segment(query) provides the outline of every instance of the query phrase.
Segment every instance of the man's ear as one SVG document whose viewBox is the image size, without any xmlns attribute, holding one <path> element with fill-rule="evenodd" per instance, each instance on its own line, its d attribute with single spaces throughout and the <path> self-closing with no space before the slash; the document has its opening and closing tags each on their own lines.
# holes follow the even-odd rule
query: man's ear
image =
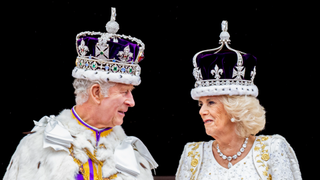
<svg viewBox="0 0 320 180">
<path fill-rule="evenodd" d="M 89 91 L 89 95 L 91 100 L 96 103 L 99 104 L 101 103 L 102 97 L 103 97 L 101 92 L 101 88 L 99 84 L 95 84 L 93 85 L 92 85 Z"/>
</svg>

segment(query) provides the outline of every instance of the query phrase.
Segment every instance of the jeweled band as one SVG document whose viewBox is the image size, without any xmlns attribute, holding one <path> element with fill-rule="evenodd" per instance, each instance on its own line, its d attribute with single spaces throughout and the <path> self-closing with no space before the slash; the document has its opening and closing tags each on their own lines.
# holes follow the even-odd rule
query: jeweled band
<svg viewBox="0 0 320 180">
<path fill-rule="evenodd" d="M 104 72 L 111 73 L 130 74 L 135 76 L 139 76 L 141 71 L 141 69 L 139 65 L 137 64 L 127 64 L 116 62 L 116 61 L 112 59 L 108 59 L 104 61 L 102 60 L 97 60 L 91 59 L 84 57 L 78 57 L 76 61 L 76 67 L 80 69 L 88 70 L 92 70 L 97 71 L 97 74 L 99 71 Z"/>
</svg>

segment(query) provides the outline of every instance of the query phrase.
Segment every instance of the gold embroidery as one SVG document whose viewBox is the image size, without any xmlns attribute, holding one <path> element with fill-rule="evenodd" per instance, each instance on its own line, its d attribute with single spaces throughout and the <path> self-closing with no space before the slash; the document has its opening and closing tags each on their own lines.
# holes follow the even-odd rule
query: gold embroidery
<svg viewBox="0 0 320 180">
<path fill-rule="evenodd" d="M 196 174 L 197 168 L 192 172 L 192 176 L 194 176 L 195 172 Z"/>
<path fill-rule="evenodd" d="M 199 164 L 199 160 L 200 156 L 199 152 L 193 152 L 198 149 L 201 142 L 196 142 L 198 143 L 193 143 L 189 145 L 189 148 L 193 146 L 195 146 L 190 150 L 192 151 L 188 152 L 188 157 L 189 157 L 193 158 L 191 160 L 191 165 L 193 168 L 194 166 L 195 168 L 196 169 L 192 168 L 190 170 L 192 173 L 191 180 L 194 180 L 195 178 L 195 176 L 194 176 L 198 169 L 197 165 Z"/>
<path fill-rule="evenodd" d="M 191 165 L 194 167 L 196 167 L 198 164 L 198 159 L 194 159 L 191 161 Z"/>
<path fill-rule="evenodd" d="M 73 145 L 72 143 L 70 149 L 69 147 L 70 157 L 71 155 L 75 163 L 79 166 L 79 170 L 80 172 L 83 176 L 84 180 L 88 180 L 89 174 L 88 176 L 88 172 L 85 171 L 83 167 L 82 169 L 82 162 L 79 160 L 75 158 L 73 150 Z"/>
<path fill-rule="evenodd" d="M 268 172 L 267 171 L 263 171 L 263 175 L 266 176 L 268 175 Z"/>
<path fill-rule="evenodd" d="M 117 177 L 117 173 L 113 175 L 111 175 L 111 176 L 107 178 L 103 178 L 103 180 L 110 180 L 118 178 Z"/>
<path fill-rule="evenodd" d="M 270 160 L 268 159 L 270 158 L 268 153 L 264 153 L 261 158 L 262 160 L 266 161 Z"/>
<path fill-rule="evenodd" d="M 199 145 L 199 143 L 197 143 L 195 147 L 192 148 L 193 151 L 197 149 L 198 149 Z"/>
<path fill-rule="evenodd" d="M 265 171 L 263 171 L 263 175 L 266 176 L 267 176 L 267 180 L 272 180 L 272 178 L 271 174 L 268 174 L 269 167 L 267 163 L 267 162 L 270 158 L 268 151 L 268 149 L 266 149 L 267 144 L 264 144 L 263 141 L 266 141 L 270 138 L 266 136 L 264 137 L 259 138 L 255 141 L 259 142 L 260 147 L 258 146 L 257 146 L 253 149 L 256 151 L 260 150 L 260 155 L 258 155 L 254 158 L 257 159 L 261 154 L 261 160 L 259 159 L 258 158 L 257 163 L 261 163 L 262 164 L 258 167 L 265 167 Z"/>
</svg>

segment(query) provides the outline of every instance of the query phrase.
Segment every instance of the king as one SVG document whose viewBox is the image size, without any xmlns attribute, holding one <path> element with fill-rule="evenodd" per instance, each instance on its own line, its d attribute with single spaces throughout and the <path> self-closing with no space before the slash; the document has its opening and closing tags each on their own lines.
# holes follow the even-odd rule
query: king
<svg viewBox="0 0 320 180">
<path fill-rule="evenodd" d="M 153 180 L 151 169 L 156 169 L 158 165 L 142 141 L 135 136 L 127 136 L 121 126 L 128 109 L 136 105 L 131 91 L 140 84 L 140 67 L 138 63 L 144 50 L 144 45 L 141 40 L 128 36 L 115 34 L 114 28 L 110 28 L 107 23 L 108 28 L 112 30 L 106 33 L 94 32 L 82 32 L 77 35 L 76 42 L 78 57 L 73 71 L 76 105 L 69 109 L 64 110 L 58 115 L 45 116 L 38 121 L 34 121 L 35 127 L 21 141 L 11 159 L 3 180 L 33 180 L 37 179 L 64 180 Z M 132 46 L 137 47 L 135 55 L 124 50 L 124 55 L 132 58 L 132 63 L 125 62 L 117 56 L 124 43 L 127 47 Z M 101 47 L 102 43 L 104 48 L 98 49 L 104 52 L 108 49 L 108 53 L 101 53 L 101 56 L 85 56 L 89 54 L 95 54 L 96 47 Z M 111 17 L 112 26 L 117 25 L 115 17 Z M 113 7 L 111 16 L 115 16 L 115 11 Z M 122 67 L 123 71 L 118 71 L 118 67 Z M 114 69 L 109 71 L 109 67 L 114 67 Z M 100 35 L 100 40 L 96 37 Z"/>
</svg>

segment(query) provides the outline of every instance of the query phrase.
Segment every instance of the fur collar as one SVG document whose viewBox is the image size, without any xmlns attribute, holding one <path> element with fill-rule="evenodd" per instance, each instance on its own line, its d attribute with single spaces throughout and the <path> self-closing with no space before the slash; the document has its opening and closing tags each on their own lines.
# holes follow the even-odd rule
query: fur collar
<svg viewBox="0 0 320 180">
<path fill-rule="evenodd" d="M 116 173 L 115 164 L 113 156 L 115 148 L 117 147 L 126 136 L 121 126 L 117 126 L 112 128 L 112 130 L 109 135 L 100 139 L 97 148 L 96 145 L 96 140 L 95 136 L 91 130 L 81 125 L 79 125 L 78 120 L 74 118 L 70 110 L 65 110 L 60 113 L 60 115 L 56 117 L 56 120 L 60 121 L 64 126 L 70 133 L 74 138 L 73 145 L 74 154 L 76 159 L 77 159 L 82 163 L 86 163 L 89 158 L 84 150 L 84 149 L 88 149 L 93 155 L 96 148 L 96 157 L 99 161 L 104 162 L 102 169 L 103 173 L 103 177 L 108 177 Z"/>
</svg>

